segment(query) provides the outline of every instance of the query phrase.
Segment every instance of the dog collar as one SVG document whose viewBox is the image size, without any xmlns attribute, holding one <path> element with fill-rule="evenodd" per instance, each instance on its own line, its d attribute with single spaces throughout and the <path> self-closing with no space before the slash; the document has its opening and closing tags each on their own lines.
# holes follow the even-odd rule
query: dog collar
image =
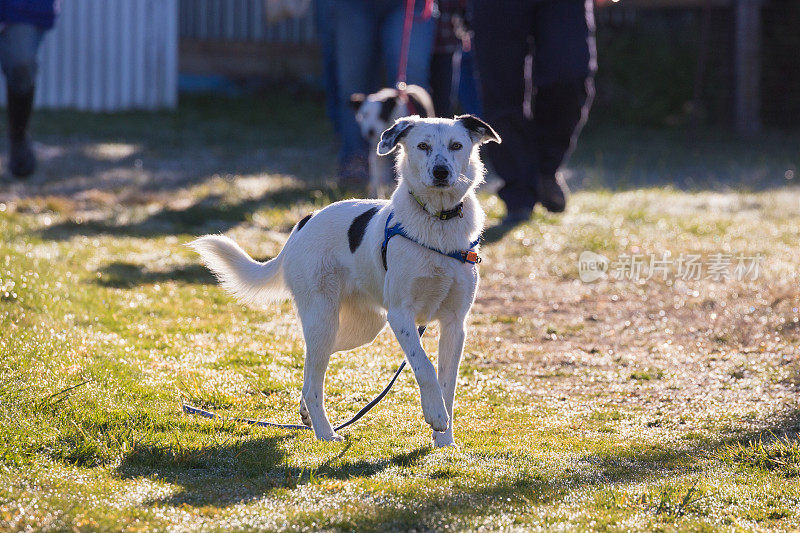
<svg viewBox="0 0 800 533">
<path fill-rule="evenodd" d="M 459 202 L 453 209 L 439 211 L 438 213 L 431 213 L 428 209 L 426 204 L 420 199 L 409 189 L 409 193 L 423 209 L 426 213 L 435 218 L 445 221 L 456 217 L 463 218 L 463 202 Z"/>
<path fill-rule="evenodd" d="M 381 255 L 384 268 L 388 271 L 387 258 L 387 250 L 389 241 L 394 235 L 399 235 L 427 249 L 452 258 L 464 263 L 475 264 L 480 263 L 482 260 L 474 249 L 480 242 L 480 237 L 471 243 L 469 250 L 462 250 L 451 252 L 445 252 L 421 243 L 413 238 L 408 234 L 400 223 L 389 226 L 393 216 L 393 212 L 390 212 L 385 225 L 384 240 L 381 249 Z"/>
</svg>

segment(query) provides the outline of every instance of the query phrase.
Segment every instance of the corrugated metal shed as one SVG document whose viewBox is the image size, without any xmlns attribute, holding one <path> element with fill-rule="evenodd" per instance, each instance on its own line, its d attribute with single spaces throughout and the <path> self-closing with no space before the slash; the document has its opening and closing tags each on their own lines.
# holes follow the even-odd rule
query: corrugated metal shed
<svg viewBox="0 0 800 533">
<path fill-rule="evenodd" d="M 247 41 L 300 44 L 315 42 L 315 33 L 311 8 L 305 17 L 286 20 L 276 24 L 266 24 L 263 0 L 180 0 L 180 38 L 216 41 Z"/>
<path fill-rule="evenodd" d="M 72 108 L 91 111 L 116 111 L 130 109 L 153 109 L 174 107 L 177 103 L 178 75 L 178 0 L 67 0 L 61 3 L 61 12 L 53 31 L 49 32 L 42 46 L 36 100 L 37 106 L 49 108 Z M 4 84 L 0 84 L 1 102 L 5 101 Z"/>
<path fill-rule="evenodd" d="M 285 20 L 275 24 L 266 24 L 263 0 L 180 0 L 180 69 L 182 73 L 198 75 L 219 75 L 232 79 L 253 77 L 280 80 L 295 79 L 310 81 L 319 74 L 319 53 L 312 9 L 302 18 Z"/>
</svg>

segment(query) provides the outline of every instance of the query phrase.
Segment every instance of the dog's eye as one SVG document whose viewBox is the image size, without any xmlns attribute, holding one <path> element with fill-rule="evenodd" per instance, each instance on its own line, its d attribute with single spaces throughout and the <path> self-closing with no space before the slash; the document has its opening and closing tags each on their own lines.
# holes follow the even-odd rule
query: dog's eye
<svg viewBox="0 0 800 533">
<path fill-rule="evenodd" d="M 459 150 L 463 148 L 463 146 L 461 143 L 457 142 L 454 142 L 449 145 L 450 150 L 455 151 Z"/>
<path fill-rule="evenodd" d="M 417 145 L 417 147 L 418 149 L 426 151 L 430 149 L 430 145 L 424 142 L 422 142 Z"/>
</svg>

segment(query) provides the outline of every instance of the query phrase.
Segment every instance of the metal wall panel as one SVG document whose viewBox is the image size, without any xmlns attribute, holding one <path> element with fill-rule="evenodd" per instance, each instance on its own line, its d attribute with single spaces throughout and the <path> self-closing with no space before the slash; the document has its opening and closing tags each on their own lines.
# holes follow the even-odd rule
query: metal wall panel
<svg viewBox="0 0 800 533">
<path fill-rule="evenodd" d="M 61 3 L 61 11 L 53 31 L 48 33 L 41 48 L 36 105 L 47 108 L 72 108 L 96 112 L 132 109 L 172 108 L 177 104 L 178 73 L 178 0 L 66 0 Z M 0 83 L 0 101 L 5 102 L 5 86 Z"/>
<path fill-rule="evenodd" d="M 299 19 L 286 20 L 276 24 L 267 25 L 264 10 L 264 0 L 180 0 L 180 38 L 214 41 L 250 41 L 303 44 L 316 42 L 312 11 L 310 8 L 307 15 Z"/>
</svg>

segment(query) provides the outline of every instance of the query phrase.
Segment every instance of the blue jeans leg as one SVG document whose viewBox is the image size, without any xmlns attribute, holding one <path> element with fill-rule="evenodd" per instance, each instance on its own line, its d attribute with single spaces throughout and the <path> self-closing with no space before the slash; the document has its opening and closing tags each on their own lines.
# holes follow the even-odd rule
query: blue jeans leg
<svg viewBox="0 0 800 533">
<path fill-rule="evenodd" d="M 366 157 L 368 148 L 362 137 L 349 102 L 353 93 L 370 93 L 376 91 L 379 86 L 381 50 L 387 72 L 388 84 L 393 85 L 396 79 L 401 42 L 405 2 L 398 0 L 333 0 L 334 18 L 336 37 L 336 59 L 339 88 L 338 108 L 341 131 L 340 163 L 346 163 L 354 157 Z M 422 21 L 416 16 L 411 35 L 407 74 L 407 81 L 428 88 L 430 61 L 433 43 L 435 24 L 433 19 Z M 415 10 L 417 14 L 422 12 L 425 0 L 417 0 Z"/>
<path fill-rule="evenodd" d="M 336 51 L 335 55 L 339 88 L 338 101 L 338 109 L 341 132 L 340 163 L 344 164 L 354 157 L 367 157 L 367 147 L 356 122 L 354 112 L 350 106 L 350 96 L 354 93 L 374 93 L 378 58 L 376 51 L 378 40 L 378 23 L 376 13 L 368 0 L 333 0 L 336 41 Z"/>
<path fill-rule="evenodd" d="M 430 90 L 430 67 L 434 41 L 436 20 L 432 18 L 421 20 L 421 15 L 425 4 L 424 0 L 416 0 L 415 15 L 411 33 L 407 67 L 407 83 L 419 85 Z M 398 6 L 389 12 L 382 24 L 381 33 L 385 64 L 387 69 L 387 79 L 397 82 L 397 76 L 405 13 L 405 2 L 398 2 Z"/>
<path fill-rule="evenodd" d="M 18 94 L 28 94 L 34 91 L 36 74 L 38 65 L 37 56 L 40 45 L 46 30 L 30 24 L 14 23 L 6 26 L 0 33 L 0 66 L 5 76 L 9 93 Z"/>
<path fill-rule="evenodd" d="M 336 40 L 335 24 L 333 24 L 333 0 L 314 0 L 314 8 L 315 24 L 321 49 L 322 69 L 322 82 L 325 93 L 325 103 L 326 113 L 331 121 L 335 132 L 339 133 L 341 128 L 338 107 L 339 86 L 337 75 L 336 52 Z"/>
<path fill-rule="evenodd" d="M 477 85 L 476 70 L 473 52 L 461 52 L 458 89 L 458 98 L 462 108 L 465 113 L 475 115 L 479 117 L 483 115 L 480 93 Z"/>
</svg>

